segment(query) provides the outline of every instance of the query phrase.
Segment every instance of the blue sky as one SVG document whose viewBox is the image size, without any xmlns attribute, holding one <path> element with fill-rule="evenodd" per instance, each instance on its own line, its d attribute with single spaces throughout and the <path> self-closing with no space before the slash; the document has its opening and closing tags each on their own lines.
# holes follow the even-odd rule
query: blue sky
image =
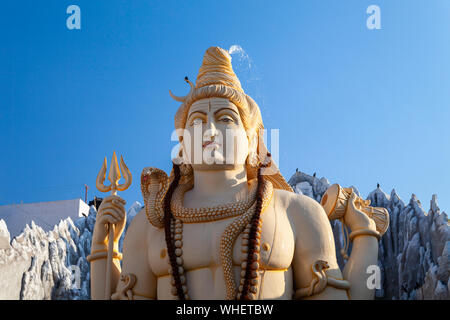
<svg viewBox="0 0 450 320">
<path fill-rule="evenodd" d="M 255 1 L 60 1 L 17 1 L 3 2 L 0 16 L 0 148 L 1 152 L 0 189 L 0 204 L 84 198 L 84 184 L 90 185 L 89 198 L 102 195 L 95 187 L 95 179 L 105 156 L 110 160 L 113 150 L 123 155 L 134 177 L 132 187 L 121 194 L 128 202 L 141 201 L 140 174 L 145 166 L 155 166 L 167 171 L 171 168 L 170 151 L 176 143 L 169 140 L 178 103 L 169 98 L 168 89 L 181 96 L 187 92 L 184 76 L 195 79 L 206 49 L 213 44 L 227 49 L 236 44 L 241 46 L 249 56 L 249 61 L 233 55 L 235 70 L 245 89 L 260 105 L 266 129 L 280 129 L 280 168 L 287 180 L 298 169 L 309 174 L 314 172 L 344 186 L 355 185 L 365 197 L 379 183 L 387 194 L 394 188 L 406 203 L 414 192 L 428 211 L 432 193 L 437 193 L 441 209 L 448 211 L 450 206 L 450 134 L 448 127 L 450 116 L 450 0 L 419 1 Z M 71 3 L 81 7 L 81 30 L 68 30 L 66 9 Z M 368 30 L 366 7 L 376 3 L 381 9 L 381 30 Z"/>
</svg>

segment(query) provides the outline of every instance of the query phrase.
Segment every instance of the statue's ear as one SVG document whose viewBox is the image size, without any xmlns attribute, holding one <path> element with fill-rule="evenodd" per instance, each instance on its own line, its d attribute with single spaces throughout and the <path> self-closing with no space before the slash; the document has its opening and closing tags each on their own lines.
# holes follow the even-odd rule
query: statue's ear
<svg viewBox="0 0 450 320">
<path fill-rule="evenodd" d="M 188 152 L 190 152 L 189 147 L 188 149 L 186 146 L 186 140 L 188 141 L 187 145 L 189 146 L 191 142 L 190 138 L 189 133 L 186 129 L 182 129 L 181 133 L 178 137 L 179 141 L 179 149 L 178 158 L 180 162 L 180 164 L 186 164 L 190 163 L 190 158 Z M 185 134 L 189 135 L 185 138 Z"/>
<path fill-rule="evenodd" d="M 183 141 L 180 141 L 180 148 L 179 155 L 180 163 L 183 164 L 189 164 L 189 158 L 187 154 L 188 151 L 186 151 L 185 145 Z"/>
<path fill-rule="evenodd" d="M 258 144 L 258 137 L 256 133 L 253 133 L 248 136 L 248 144 L 249 154 L 253 152 L 255 153 L 257 152 Z"/>
<path fill-rule="evenodd" d="M 256 133 L 252 133 L 254 134 L 248 136 L 248 152 L 247 163 L 248 163 L 250 167 L 254 167 L 255 168 L 259 165 L 258 150 L 258 136 Z"/>
</svg>

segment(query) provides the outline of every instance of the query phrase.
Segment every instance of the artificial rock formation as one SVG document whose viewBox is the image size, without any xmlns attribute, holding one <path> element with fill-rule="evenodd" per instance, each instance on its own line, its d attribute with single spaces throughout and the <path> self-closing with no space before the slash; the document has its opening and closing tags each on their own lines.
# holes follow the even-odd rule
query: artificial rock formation
<svg viewBox="0 0 450 320">
<path fill-rule="evenodd" d="M 23 233 L 13 239 L 9 247 L 4 246 L 0 247 L 0 280 L 1 286 L 0 299 L 12 299 L 39 300 L 43 299 L 66 300 L 90 299 L 90 267 L 85 257 L 90 254 L 92 233 L 96 217 L 95 207 L 91 206 L 89 215 L 78 219 L 74 222 L 69 218 L 61 221 L 52 231 L 46 232 L 33 222 L 25 227 Z M 132 205 L 127 214 L 127 227 L 132 219 L 142 207 L 137 201 Z M 0 220 L 0 245 L 9 234 Z M 123 239 L 120 239 L 120 249 L 123 244 Z"/>
<path fill-rule="evenodd" d="M 450 299 L 450 284 L 449 280 L 450 268 L 450 232 L 447 214 L 439 209 L 436 195 L 433 195 L 428 213 L 423 208 L 417 197 L 413 194 L 408 204 L 403 202 L 393 189 L 389 196 L 378 187 L 368 195 L 367 199 L 371 200 L 371 206 L 387 208 L 390 215 L 390 225 L 386 233 L 380 241 L 379 246 L 378 264 L 381 270 L 381 288 L 376 290 L 376 299 Z M 326 178 L 319 179 L 301 172 L 296 172 L 289 181 L 295 192 L 304 194 L 320 202 L 324 192 L 331 185 Z M 336 243 L 336 251 L 339 265 L 342 269 L 345 263 L 340 253 L 343 241 L 340 221 L 331 221 Z M 359 196 L 358 191 L 353 188 Z"/>
<path fill-rule="evenodd" d="M 0 249 L 6 249 L 10 248 L 10 234 L 8 230 L 7 226 L 4 220 L 2 219 L 0 219 Z"/>
</svg>

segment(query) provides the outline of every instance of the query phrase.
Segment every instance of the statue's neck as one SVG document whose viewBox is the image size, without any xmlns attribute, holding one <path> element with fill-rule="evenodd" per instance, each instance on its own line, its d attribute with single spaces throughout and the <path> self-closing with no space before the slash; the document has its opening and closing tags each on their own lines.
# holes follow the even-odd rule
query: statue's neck
<svg viewBox="0 0 450 320">
<path fill-rule="evenodd" d="M 208 202 L 217 202 L 217 199 L 220 198 L 220 202 L 227 203 L 241 200 L 246 197 L 248 193 L 247 175 L 245 167 L 235 169 L 203 171 L 204 170 L 194 170 L 194 186 L 190 191 L 186 193 L 184 199 L 185 205 L 194 207 L 208 205 Z"/>
</svg>

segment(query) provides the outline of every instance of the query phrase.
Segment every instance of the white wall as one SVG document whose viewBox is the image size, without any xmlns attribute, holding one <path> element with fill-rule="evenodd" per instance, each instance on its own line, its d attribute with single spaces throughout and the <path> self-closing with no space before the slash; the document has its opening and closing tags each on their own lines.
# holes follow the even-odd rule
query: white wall
<svg viewBox="0 0 450 320">
<path fill-rule="evenodd" d="M 59 221 L 68 217 L 75 220 L 83 214 L 88 215 L 89 211 L 89 207 L 85 202 L 80 199 L 71 199 L 73 200 L 68 200 L 22 204 L 4 205 L 0 207 L 0 219 L 4 219 L 11 235 L 11 239 L 21 233 L 26 224 L 31 224 L 31 220 L 46 231 L 52 230 Z"/>
</svg>

